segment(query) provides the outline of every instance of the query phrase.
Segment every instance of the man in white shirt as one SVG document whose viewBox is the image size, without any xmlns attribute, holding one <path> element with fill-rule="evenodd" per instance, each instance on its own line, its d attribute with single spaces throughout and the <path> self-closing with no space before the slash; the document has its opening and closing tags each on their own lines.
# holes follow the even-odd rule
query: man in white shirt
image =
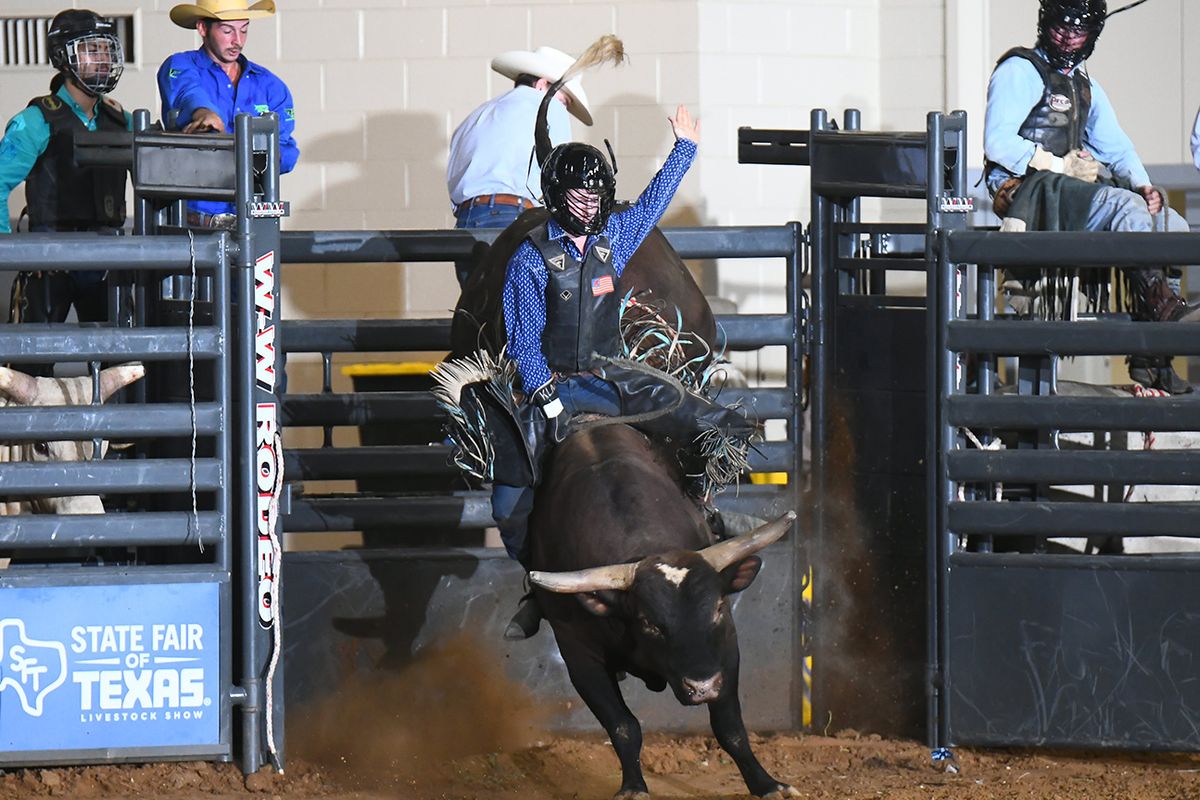
<svg viewBox="0 0 1200 800">
<path fill-rule="evenodd" d="M 448 191 L 459 228 L 506 227 L 524 210 L 536 205 L 541 172 L 533 155 L 533 131 L 539 105 L 546 90 L 575 61 L 574 57 L 550 47 L 540 47 L 533 51 L 508 51 L 492 59 L 492 69 L 514 81 L 513 89 L 480 105 L 457 128 L 451 139 L 447 171 Z M 590 127 L 592 119 L 580 78 L 576 77 L 566 83 L 556 97 L 560 102 L 552 104 L 549 113 L 549 130 L 552 143 L 556 145 L 572 140 L 568 112 Z M 460 285 L 465 285 L 470 262 L 456 264 L 456 272 Z"/>
</svg>

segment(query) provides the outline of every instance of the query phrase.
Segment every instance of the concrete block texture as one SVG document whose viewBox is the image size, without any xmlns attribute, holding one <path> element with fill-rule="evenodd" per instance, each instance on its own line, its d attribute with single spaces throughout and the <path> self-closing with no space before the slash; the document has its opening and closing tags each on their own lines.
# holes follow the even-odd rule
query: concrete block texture
<svg viewBox="0 0 1200 800">
<path fill-rule="evenodd" d="M 363 12 L 355 10 L 334 10 L 323 9 L 290 11 L 279 16 L 282 41 L 281 57 L 285 61 L 309 62 L 318 59 L 322 61 L 355 60 L 361 59 L 363 54 Z"/>
</svg>

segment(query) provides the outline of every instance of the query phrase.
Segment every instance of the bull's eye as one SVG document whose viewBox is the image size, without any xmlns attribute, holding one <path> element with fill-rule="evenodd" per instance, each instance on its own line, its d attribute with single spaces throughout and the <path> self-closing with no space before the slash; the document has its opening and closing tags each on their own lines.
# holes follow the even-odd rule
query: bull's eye
<svg viewBox="0 0 1200 800">
<path fill-rule="evenodd" d="M 48 442 L 42 441 L 33 443 L 32 447 L 33 451 L 36 456 L 44 458 L 48 458 L 50 453 L 50 447 Z"/>
<path fill-rule="evenodd" d="M 663 634 L 661 629 L 649 620 L 643 617 L 644 618 L 640 618 L 641 626 L 644 633 L 652 637 L 661 638 Z"/>
<path fill-rule="evenodd" d="M 722 618 L 725 614 L 727 610 L 727 605 L 724 599 L 718 602 L 713 618 L 714 623 L 719 623 Z"/>
</svg>

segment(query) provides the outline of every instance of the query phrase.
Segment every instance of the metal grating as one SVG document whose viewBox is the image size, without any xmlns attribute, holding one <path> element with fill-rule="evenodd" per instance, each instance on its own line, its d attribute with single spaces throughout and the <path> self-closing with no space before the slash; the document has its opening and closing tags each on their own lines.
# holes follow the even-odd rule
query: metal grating
<svg viewBox="0 0 1200 800">
<path fill-rule="evenodd" d="M 49 52 L 46 41 L 46 34 L 53 16 L 0 17 L 0 68 L 32 66 L 50 66 Z M 115 15 L 111 18 L 117 23 L 117 37 L 121 42 L 127 64 L 136 63 L 134 28 L 134 15 Z"/>
</svg>

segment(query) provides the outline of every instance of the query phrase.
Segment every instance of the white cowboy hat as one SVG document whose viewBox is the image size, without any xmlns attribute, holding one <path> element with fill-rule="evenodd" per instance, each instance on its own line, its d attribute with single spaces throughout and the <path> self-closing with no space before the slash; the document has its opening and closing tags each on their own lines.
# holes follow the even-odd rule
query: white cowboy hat
<svg viewBox="0 0 1200 800">
<path fill-rule="evenodd" d="M 225 21 L 254 19 L 273 15 L 276 9 L 274 0 L 258 0 L 252 4 L 248 4 L 247 0 L 197 0 L 196 4 L 182 4 L 174 6 L 169 13 L 170 18 L 175 24 L 185 28 L 194 29 L 198 20 L 212 19 Z"/>
<path fill-rule="evenodd" d="M 555 82 L 575 62 L 576 58 L 556 49 L 544 46 L 532 51 L 515 50 L 503 53 L 494 58 L 491 63 L 492 69 L 514 81 L 520 74 L 529 74 Z M 567 82 L 561 91 L 568 95 L 571 101 L 567 109 L 584 124 L 589 126 L 593 124 L 593 119 L 589 109 L 587 96 L 583 89 L 580 76 L 576 76 Z"/>
</svg>

